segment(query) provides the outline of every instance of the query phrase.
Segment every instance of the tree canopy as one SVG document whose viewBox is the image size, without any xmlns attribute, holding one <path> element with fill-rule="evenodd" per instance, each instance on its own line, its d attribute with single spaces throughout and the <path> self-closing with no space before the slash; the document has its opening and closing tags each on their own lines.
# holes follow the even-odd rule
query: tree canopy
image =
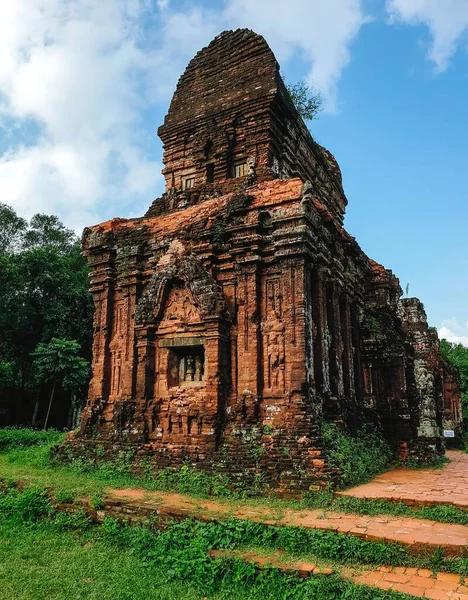
<svg viewBox="0 0 468 600">
<path fill-rule="evenodd" d="M 296 83 L 286 85 L 287 89 L 293 103 L 301 117 L 306 121 L 314 119 L 322 109 L 323 99 L 320 92 L 317 92 L 304 81 L 303 80 Z"/>
<path fill-rule="evenodd" d="M 34 215 L 28 222 L 17 215 L 11 207 L 0 203 L 0 330 L 2 334 L 0 338 L 0 424 L 27 424 L 31 401 L 30 396 L 37 393 L 37 386 L 31 369 L 33 360 L 31 354 L 39 343 L 48 343 L 54 338 L 76 341 L 79 345 L 84 359 L 89 360 L 91 352 L 92 330 L 92 305 L 88 287 L 88 269 L 81 252 L 80 243 L 74 232 L 64 226 L 56 216 L 40 214 Z"/>
<path fill-rule="evenodd" d="M 79 355 L 80 349 L 80 345 L 76 342 L 72 340 L 64 340 L 56 338 L 52 338 L 48 344 L 44 343 L 39 343 L 36 349 L 31 354 L 34 360 L 33 364 L 36 378 L 39 383 L 52 383 L 52 390 L 44 425 L 44 430 L 47 426 L 56 386 L 59 382 L 64 389 L 72 392 L 77 390 L 86 383 L 88 375 L 88 363 Z"/>
<path fill-rule="evenodd" d="M 442 339 L 440 343 L 440 350 L 444 357 L 451 363 L 458 368 L 460 374 L 461 386 L 463 415 L 465 415 L 465 429 L 468 425 L 468 348 L 460 344 L 451 343 L 444 339 Z"/>
</svg>

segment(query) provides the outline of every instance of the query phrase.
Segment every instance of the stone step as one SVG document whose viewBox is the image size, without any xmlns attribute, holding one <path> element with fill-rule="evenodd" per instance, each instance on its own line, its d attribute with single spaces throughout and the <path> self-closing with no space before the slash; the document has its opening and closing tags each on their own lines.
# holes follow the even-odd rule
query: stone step
<svg viewBox="0 0 468 600">
<path fill-rule="evenodd" d="M 285 557 L 283 552 L 279 551 L 266 555 L 259 552 L 251 551 L 212 550 L 208 553 L 212 559 L 221 558 L 239 558 L 247 562 L 251 562 L 260 568 L 271 566 L 280 569 L 289 575 L 297 575 L 303 578 L 307 578 L 318 575 L 328 576 L 334 573 L 333 569 L 327 567 L 319 566 L 313 563 L 301 561 L 286 561 Z"/>
<path fill-rule="evenodd" d="M 362 540 L 403 544 L 414 555 L 433 553 L 438 547 L 442 548 L 447 556 L 468 556 L 468 526 L 408 518 L 399 518 L 387 516 L 364 516 L 319 510 L 274 509 L 267 506 L 244 503 L 241 507 L 227 502 L 193 498 L 174 493 L 148 492 L 144 490 L 126 489 L 128 490 L 109 490 L 108 510 L 112 504 L 112 514 L 126 516 L 142 514 L 156 514 L 161 517 L 178 519 L 192 517 L 205 521 L 235 518 L 260 522 L 268 525 L 302 527 L 336 532 L 356 536 Z"/>
<path fill-rule="evenodd" d="M 287 560 L 284 553 L 278 551 L 269 555 L 253 551 L 212 550 L 209 555 L 213 558 L 234 557 L 255 564 L 258 568 L 275 567 L 290 575 L 297 575 L 303 578 L 322 575 L 327 576 L 335 573 L 342 578 L 355 584 L 386 590 L 390 590 L 405 593 L 415 597 L 427 598 L 434 600 L 446 600 L 450 598 L 454 600 L 468 600 L 468 588 L 458 574 L 439 572 L 434 572 L 428 569 L 404 567 L 393 567 L 383 566 L 373 569 L 353 569 L 346 567 L 335 570 L 327 567 L 321 567 L 311 563 Z"/>
</svg>

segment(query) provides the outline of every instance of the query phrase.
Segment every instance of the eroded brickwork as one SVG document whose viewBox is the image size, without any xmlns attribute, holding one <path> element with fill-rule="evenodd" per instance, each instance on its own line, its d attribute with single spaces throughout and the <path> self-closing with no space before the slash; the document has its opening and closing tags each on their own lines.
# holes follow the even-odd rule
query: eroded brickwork
<svg viewBox="0 0 468 600">
<path fill-rule="evenodd" d="M 330 153 L 316 144 L 295 111 L 280 77 L 277 62 L 263 38 L 245 29 L 221 34 L 192 60 L 179 83 L 160 134 L 164 144 L 166 191 L 142 219 L 116 219 L 85 230 L 82 244 L 91 268 L 91 289 L 95 303 L 93 377 L 80 432 L 71 443 L 82 448 L 104 443 L 109 453 L 128 446 L 157 466 L 173 466 L 188 461 L 197 468 L 219 471 L 240 478 L 260 478 L 280 493 L 294 492 L 316 486 L 332 477 L 318 430 L 323 418 L 339 422 L 352 431 L 367 423 L 379 424 L 400 454 L 442 452 L 441 421 L 460 423 L 457 377 L 441 361 L 435 335 L 429 331 L 420 302 L 413 300 L 400 301 L 401 290 L 395 276 L 367 257 L 342 226 L 345 202 L 338 165 Z"/>
</svg>

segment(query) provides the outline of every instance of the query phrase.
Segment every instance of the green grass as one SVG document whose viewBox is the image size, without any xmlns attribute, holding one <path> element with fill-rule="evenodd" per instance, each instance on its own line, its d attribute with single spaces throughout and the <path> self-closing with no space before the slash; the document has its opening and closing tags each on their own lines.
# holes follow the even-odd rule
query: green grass
<svg viewBox="0 0 468 600">
<path fill-rule="evenodd" d="M 321 509 L 325 511 L 333 511 L 372 516 L 386 515 L 391 516 L 424 519 L 445 523 L 453 523 L 463 525 L 468 525 L 468 511 L 449 505 L 444 505 L 413 507 L 400 502 L 392 502 L 388 500 L 379 500 L 358 498 L 350 496 L 335 497 L 329 492 L 318 492 L 308 495 L 302 502 L 302 506 L 311 509 Z"/>
<path fill-rule="evenodd" d="M 125 526 L 108 517 L 101 526 L 92 525 L 83 508 L 71 514 L 57 512 L 52 506 L 45 488 L 54 488 L 55 501 L 69 503 L 84 495 L 90 496 L 94 508 L 102 508 L 106 487 L 139 487 L 183 492 L 197 496 L 213 494 L 227 497 L 223 501 L 238 505 L 263 506 L 279 514 L 284 508 L 335 510 L 365 514 L 389 514 L 421 517 L 450 522 L 468 523 L 468 513 L 449 507 L 413 509 L 402 504 L 334 497 L 326 492 L 313 494 L 302 501 L 288 502 L 275 499 L 243 499 L 227 494 L 224 480 L 209 479 L 184 467 L 179 472 L 165 471 L 155 479 L 153 472 L 139 479 L 129 474 L 127 456 L 117 457 L 115 464 L 93 465 L 79 460 L 68 466 L 53 465 L 50 460 L 50 447 L 63 436 L 56 432 L 36 433 L 9 430 L 0 434 L 0 475 L 4 480 L 0 494 L 0 600 L 111 600 L 133 600 L 157 598 L 163 600 L 240 600 L 327 599 L 378 600 L 405 598 L 402 594 L 352 585 L 335 576 L 314 578 L 306 581 L 290 576 L 274 568 L 259 570 L 238 558 L 209 559 L 209 549 L 254 550 L 268 554 L 275 550 L 282 550 L 286 563 L 301 559 L 334 567 L 338 573 L 343 565 L 359 568 L 365 565 L 400 565 L 425 567 L 468 575 L 468 559 L 446 559 L 439 550 L 430 556 L 414 557 L 405 548 L 395 544 L 381 544 L 327 531 L 311 530 L 299 527 L 279 527 L 235 519 L 218 522 L 203 523 L 193 520 L 163 525 L 159 521 L 149 522 L 150 528 Z M 10 483 L 19 480 L 28 487 L 21 493 Z"/>
<path fill-rule="evenodd" d="M 179 564 L 196 564 L 212 549 L 225 549 L 262 548 L 268 551 L 274 549 L 282 550 L 298 558 L 307 556 L 309 560 L 332 561 L 354 566 L 371 565 L 394 565 L 433 568 L 438 570 L 468 573 L 468 559 L 447 559 L 438 551 L 426 556 L 414 557 L 405 546 L 368 541 L 355 537 L 330 531 L 290 526 L 274 526 L 247 520 L 233 519 L 205 523 L 190 519 L 179 522 L 165 523 L 156 518 L 147 520 L 147 527 L 127 527 L 112 519 L 106 518 L 102 529 L 108 540 L 120 547 L 137 548 L 146 561 L 149 556 L 160 555 L 172 561 L 175 555 Z M 15 488 L 5 488 L 0 494 L 0 516 L 7 519 L 18 519 L 31 522 L 44 518 L 53 518 L 56 524 L 64 529 L 86 529 L 92 524 L 82 507 L 74 512 L 64 513 L 53 508 L 47 491 L 36 488 L 27 489 L 22 492 Z"/>
<path fill-rule="evenodd" d="M 213 547 L 236 548 L 245 540 L 268 541 L 271 537 L 266 526 L 234 521 L 220 524 L 189 521 L 170 525 L 161 531 L 122 525 L 108 517 L 101 526 L 92 526 L 86 516 L 80 513 L 70 515 L 54 512 L 44 493 L 39 490 L 28 490 L 24 495 L 11 488 L 0 495 L 0 600 L 98 600 L 152 600 L 199 600 L 203 598 L 243 600 L 326 599 L 378 600 L 401 598 L 405 596 L 353 585 L 334 577 L 318 577 L 305 581 L 274 568 L 259 569 L 239 559 L 228 558 L 211 560 L 207 551 Z"/>
<path fill-rule="evenodd" d="M 53 522 L 43 521 L 35 524 L 8 520 L 0 522 L 0 600 L 182 600 L 201 600 L 204 596 L 187 582 L 168 582 L 163 571 L 155 565 L 150 566 L 133 553 L 120 549 L 111 548 L 96 536 L 94 531 L 66 531 Z"/>
<path fill-rule="evenodd" d="M 65 436 L 54 431 L 42 432 L 8 429 L 0 431 L 0 471 L 0 478 L 13 481 L 19 480 L 29 487 L 52 488 L 56 490 L 57 500 L 61 502 L 71 501 L 81 496 L 89 496 L 95 508 L 100 508 L 107 488 L 141 488 L 151 491 L 173 491 L 197 497 L 217 497 L 234 507 L 248 505 L 262 507 L 279 514 L 285 509 L 320 509 L 374 516 L 385 515 L 430 519 L 435 521 L 468 525 L 468 512 L 451 506 L 442 506 L 414 508 L 401 503 L 395 503 L 383 500 L 370 500 L 347 497 L 334 498 L 330 492 L 323 491 L 306 495 L 303 500 L 287 501 L 274 498 L 251 498 L 247 500 L 235 492 L 230 494 L 228 485 L 225 479 L 194 472 L 187 467 L 177 470 L 165 470 L 155 473 L 151 470 L 143 477 L 132 476 L 128 470 L 128 462 L 124 456 L 114 463 L 106 463 L 96 466 L 80 460 L 75 461 L 68 465 L 51 464 L 49 451 L 54 444 Z"/>
<path fill-rule="evenodd" d="M 63 440 L 66 435 L 55 430 L 48 430 L 44 431 L 38 430 L 33 430 L 24 428 L 5 427 L 7 428 L 0 429 L 0 450 L 18 447 L 39 446 L 49 446 Z"/>
</svg>

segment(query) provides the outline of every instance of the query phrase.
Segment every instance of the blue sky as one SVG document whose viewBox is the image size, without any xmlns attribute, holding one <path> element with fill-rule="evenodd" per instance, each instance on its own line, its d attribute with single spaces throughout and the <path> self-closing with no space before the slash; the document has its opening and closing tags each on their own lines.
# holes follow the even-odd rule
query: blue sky
<svg viewBox="0 0 468 600">
<path fill-rule="evenodd" d="M 466 231 L 468 208 L 465 174 L 468 161 L 467 117 L 468 95 L 468 0 L 275 0 L 99 0 L 20 0 L 0 3 L 0 196 L 26 218 L 38 211 L 58 214 L 67 225 L 76 229 L 116 216 L 139 216 L 162 191 L 161 146 L 155 131 L 162 121 L 179 75 L 193 54 L 224 28 L 249 27 L 263 34 L 276 53 L 286 80 L 314 82 L 326 99 L 324 112 L 310 125 L 314 137 L 333 152 L 340 164 L 349 202 L 345 224 L 367 254 L 399 275 L 402 286 L 424 301 L 430 321 L 445 337 L 468 344 L 468 238 Z"/>
</svg>

